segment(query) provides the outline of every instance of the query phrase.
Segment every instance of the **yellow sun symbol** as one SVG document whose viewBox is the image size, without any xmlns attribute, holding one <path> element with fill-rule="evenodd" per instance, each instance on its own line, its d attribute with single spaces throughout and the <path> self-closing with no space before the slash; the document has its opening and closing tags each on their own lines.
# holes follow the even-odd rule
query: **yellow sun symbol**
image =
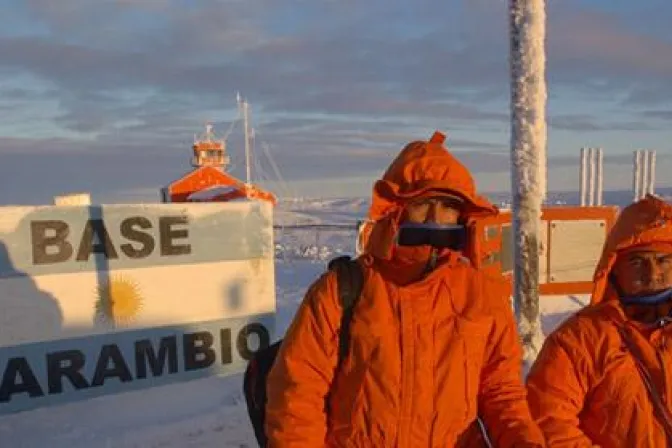
<svg viewBox="0 0 672 448">
<path fill-rule="evenodd" d="M 119 326 L 127 325 L 135 319 L 142 308 L 142 297 L 140 293 L 138 284 L 130 278 L 118 275 L 110 278 L 106 283 L 99 285 L 97 289 L 96 316 L 104 322 L 110 323 Z"/>
</svg>

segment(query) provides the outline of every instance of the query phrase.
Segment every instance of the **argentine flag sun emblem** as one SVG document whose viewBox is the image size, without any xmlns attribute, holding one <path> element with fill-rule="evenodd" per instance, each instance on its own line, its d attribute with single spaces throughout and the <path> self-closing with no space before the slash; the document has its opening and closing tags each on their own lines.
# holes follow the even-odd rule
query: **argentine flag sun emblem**
<svg viewBox="0 0 672 448">
<path fill-rule="evenodd" d="M 96 320 L 116 326 L 124 326 L 129 324 L 137 318 L 142 309 L 143 301 L 140 291 L 139 285 L 132 279 L 126 276 L 117 275 L 113 275 L 105 282 L 99 285 L 97 289 L 97 299 L 95 309 Z"/>
</svg>

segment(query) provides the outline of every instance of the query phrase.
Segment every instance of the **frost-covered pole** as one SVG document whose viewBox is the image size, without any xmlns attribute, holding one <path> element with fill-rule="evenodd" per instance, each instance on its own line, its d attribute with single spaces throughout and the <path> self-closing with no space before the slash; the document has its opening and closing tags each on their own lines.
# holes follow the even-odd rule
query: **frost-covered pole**
<svg viewBox="0 0 672 448">
<path fill-rule="evenodd" d="M 511 80 L 511 141 L 513 216 L 515 269 L 514 280 L 514 302 L 524 353 L 524 363 L 529 367 L 536 357 L 543 342 L 539 312 L 539 256 L 541 205 L 546 193 L 546 101 L 545 58 L 545 0 L 510 0 L 510 58 Z"/>
</svg>

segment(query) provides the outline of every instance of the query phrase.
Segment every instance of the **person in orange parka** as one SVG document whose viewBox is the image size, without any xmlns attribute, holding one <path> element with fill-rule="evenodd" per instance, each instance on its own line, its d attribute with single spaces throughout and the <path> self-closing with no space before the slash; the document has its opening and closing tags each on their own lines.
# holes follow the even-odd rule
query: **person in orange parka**
<svg viewBox="0 0 672 448">
<path fill-rule="evenodd" d="M 651 195 L 623 209 L 605 242 L 601 259 L 595 271 L 591 304 L 572 316 L 548 337 L 528 376 L 529 401 L 533 415 L 545 434 L 549 447 L 672 447 L 672 421 L 670 417 L 672 394 L 672 331 L 670 312 L 672 308 L 672 205 Z"/>
<path fill-rule="evenodd" d="M 428 246 L 400 246 L 395 242 L 402 223 L 467 224 L 478 217 L 496 214 L 498 209 L 477 194 L 470 172 L 443 147 L 444 135 L 437 133 L 429 140 L 408 143 L 375 186 L 369 216 L 372 226 L 359 261 L 364 272 L 364 286 L 350 325 L 350 351 L 336 372 L 341 306 L 337 295 L 336 274 L 327 272 L 310 287 L 286 335 L 268 379 L 265 431 L 271 447 L 436 447 L 475 446 L 468 430 L 480 414 L 495 447 L 545 447 L 542 434 L 530 416 L 521 370 L 521 350 L 509 299 L 511 286 L 501 277 L 493 278 L 476 269 L 460 252 Z"/>
</svg>

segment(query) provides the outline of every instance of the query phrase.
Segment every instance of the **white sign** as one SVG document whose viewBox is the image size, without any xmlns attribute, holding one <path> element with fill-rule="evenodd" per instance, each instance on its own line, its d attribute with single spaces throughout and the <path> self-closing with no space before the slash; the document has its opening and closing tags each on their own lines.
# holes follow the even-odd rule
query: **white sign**
<svg viewBox="0 0 672 448">
<path fill-rule="evenodd" d="M 230 203 L 22 207 L 0 207 L 0 379 L 0 413 L 179 380 L 207 374 L 240 372 L 252 352 L 270 342 L 275 306 L 272 206 L 264 201 Z"/>
</svg>

